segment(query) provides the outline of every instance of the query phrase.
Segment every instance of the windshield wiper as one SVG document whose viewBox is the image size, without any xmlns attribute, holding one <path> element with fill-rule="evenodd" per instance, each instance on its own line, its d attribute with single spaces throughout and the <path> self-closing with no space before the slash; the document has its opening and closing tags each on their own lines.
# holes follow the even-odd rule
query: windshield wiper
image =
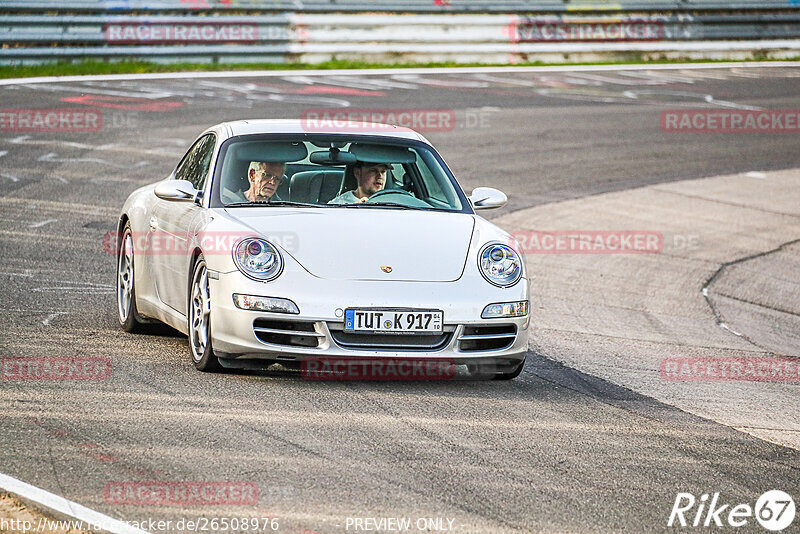
<svg viewBox="0 0 800 534">
<path fill-rule="evenodd" d="M 230 204 L 226 204 L 225 207 L 252 206 L 286 206 L 309 207 L 321 207 L 317 204 L 307 203 L 288 201 L 278 200 L 276 201 L 256 201 L 238 202 Z"/>
<path fill-rule="evenodd" d="M 417 206 L 411 206 L 403 204 L 391 202 L 360 202 L 362 203 L 345 204 L 339 205 L 340 207 L 351 208 L 387 207 L 398 209 L 421 210 L 426 211 L 434 208 L 429 208 Z"/>
</svg>

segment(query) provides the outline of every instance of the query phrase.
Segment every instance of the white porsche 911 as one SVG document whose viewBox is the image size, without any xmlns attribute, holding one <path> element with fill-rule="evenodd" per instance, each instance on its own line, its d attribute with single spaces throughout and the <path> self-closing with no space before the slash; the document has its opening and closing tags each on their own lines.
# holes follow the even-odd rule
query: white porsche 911
<svg viewBox="0 0 800 534">
<path fill-rule="evenodd" d="M 245 120 L 214 125 L 198 138 L 168 178 L 133 192 L 125 202 L 118 224 L 117 298 L 120 324 L 127 332 L 146 331 L 150 323 L 163 322 L 188 335 L 192 361 L 198 370 L 209 371 L 225 368 L 262 369 L 277 363 L 289 367 L 322 361 L 447 361 L 466 370 L 465 375 L 506 379 L 517 377 L 524 365 L 529 325 L 529 289 L 525 265 L 512 236 L 474 213 L 506 204 L 505 194 L 483 186 L 467 197 L 441 157 L 423 136 L 406 128 L 354 123 L 310 130 L 299 120 Z M 413 375 L 419 367 L 406 367 Z"/>
</svg>

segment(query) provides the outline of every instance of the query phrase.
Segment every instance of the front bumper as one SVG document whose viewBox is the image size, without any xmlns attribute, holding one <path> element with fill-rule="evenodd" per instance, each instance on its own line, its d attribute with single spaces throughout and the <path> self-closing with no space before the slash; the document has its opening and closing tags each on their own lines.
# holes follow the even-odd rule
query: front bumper
<svg viewBox="0 0 800 534">
<path fill-rule="evenodd" d="M 530 315 L 516 318 L 481 319 L 481 313 L 487 304 L 528 300 L 528 282 L 524 279 L 511 288 L 496 288 L 480 278 L 466 275 L 456 282 L 358 281 L 331 281 L 308 276 L 283 276 L 269 283 L 253 281 L 238 272 L 218 273 L 210 281 L 212 346 L 220 358 L 243 360 L 298 361 L 319 358 L 381 358 L 446 359 L 455 363 L 469 363 L 479 361 L 522 361 L 527 348 Z M 343 310 L 350 308 L 388 308 L 438 309 L 444 311 L 444 334 L 437 338 L 433 336 L 347 335 L 343 333 Z M 300 309 L 300 315 L 243 310 L 236 307 L 231 296 L 235 293 L 291 299 Z M 289 328 L 301 328 L 297 335 L 256 333 L 256 328 L 279 333 Z"/>
</svg>

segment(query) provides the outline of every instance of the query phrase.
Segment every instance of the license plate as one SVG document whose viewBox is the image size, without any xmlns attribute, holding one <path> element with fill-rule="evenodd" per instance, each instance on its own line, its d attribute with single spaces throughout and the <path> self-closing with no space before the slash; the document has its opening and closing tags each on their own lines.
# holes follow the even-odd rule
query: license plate
<svg viewBox="0 0 800 534">
<path fill-rule="evenodd" d="M 414 310 L 346 309 L 344 330 L 348 332 L 361 333 L 395 333 L 399 334 L 420 333 L 428 334 L 433 333 L 441 333 L 443 329 L 443 312 L 438 310 Z"/>
</svg>

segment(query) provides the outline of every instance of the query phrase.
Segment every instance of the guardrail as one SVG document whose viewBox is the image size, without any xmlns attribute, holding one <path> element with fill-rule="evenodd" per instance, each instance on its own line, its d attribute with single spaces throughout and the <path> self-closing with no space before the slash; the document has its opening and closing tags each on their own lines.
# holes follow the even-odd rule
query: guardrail
<svg viewBox="0 0 800 534">
<path fill-rule="evenodd" d="M 589 11 L 596 12 L 652 11 L 753 10 L 779 10 L 797 8 L 800 4 L 800 0 L 570 0 L 408 0 L 404 1 L 394 0 L 3 0 L 0 4 L 0 11 L 31 11 L 48 10 L 64 12 L 88 11 L 101 13 L 133 11 L 142 12 L 219 11 L 244 10 L 306 12 L 381 12 L 404 13 L 417 12 L 424 13 L 435 12 L 518 13 L 556 13 Z"/>
<path fill-rule="evenodd" d="M 0 15 L 0 63 L 30 63 L 91 57 L 105 59 L 138 58 L 164 62 L 317 62 L 333 59 L 355 59 L 386 62 L 409 61 L 512 62 L 516 61 L 561 60 L 556 55 L 623 52 L 665 53 L 706 49 L 719 58 L 726 50 L 777 50 L 785 56 L 800 56 L 800 8 L 780 12 L 627 14 L 561 13 L 521 15 L 511 14 L 362 14 L 282 13 L 262 15 L 217 14 L 147 15 Z"/>
</svg>

